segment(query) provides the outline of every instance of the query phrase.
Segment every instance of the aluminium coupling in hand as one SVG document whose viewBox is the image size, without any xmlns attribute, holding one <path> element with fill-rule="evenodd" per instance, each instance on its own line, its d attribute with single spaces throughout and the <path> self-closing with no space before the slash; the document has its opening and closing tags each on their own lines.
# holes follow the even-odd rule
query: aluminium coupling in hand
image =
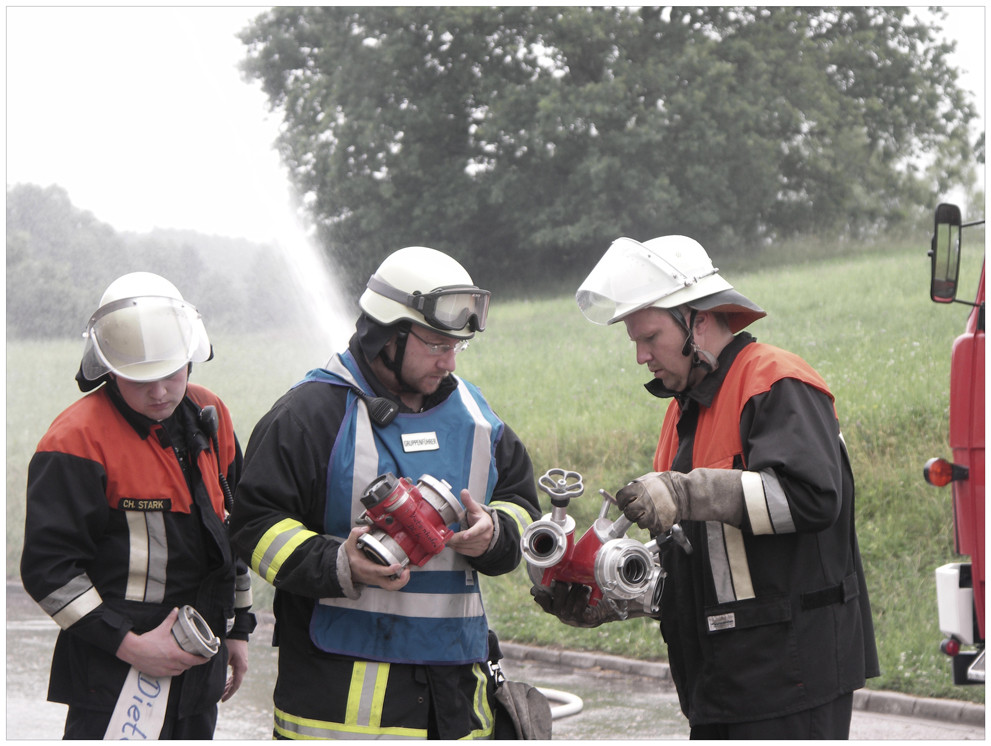
<svg viewBox="0 0 991 746">
<path fill-rule="evenodd" d="M 206 620 L 202 617 L 196 609 L 189 605 L 185 605 L 179 609 L 179 617 L 172 627 L 171 632 L 176 641 L 184 651 L 206 658 L 211 658 L 218 652 L 221 644 L 219 638 L 214 635 Z"/>
</svg>

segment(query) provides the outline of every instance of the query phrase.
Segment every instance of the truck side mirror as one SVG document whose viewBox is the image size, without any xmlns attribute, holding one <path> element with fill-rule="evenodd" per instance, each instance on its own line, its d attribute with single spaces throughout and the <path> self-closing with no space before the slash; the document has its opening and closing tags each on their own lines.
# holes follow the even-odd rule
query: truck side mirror
<svg viewBox="0 0 991 746">
<path fill-rule="evenodd" d="M 960 261 L 962 220 L 959 206 L 943 203 L 937 206 L 935 216 L 935 226 L 929 254 L 931 258 L 931 299 L 938 303 L 952 303 L 955 299 L 957 290 Z"/>
</svg>

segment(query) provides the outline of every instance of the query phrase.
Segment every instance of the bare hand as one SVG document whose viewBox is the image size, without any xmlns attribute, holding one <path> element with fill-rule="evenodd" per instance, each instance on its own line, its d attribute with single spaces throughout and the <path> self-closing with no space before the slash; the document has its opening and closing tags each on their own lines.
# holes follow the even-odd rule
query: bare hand
<svg viewBox="0 0 991 746">
<path fill-rule="evenodd" d="M 171 633 L 171 628 L 178 618 L 178 609 L 174 608 L 159 626 L 141 635 L 129 631 L 115 653 L 118 658 L 130 664 L 146 675 L 153 676 L 176 676 L 194 666 L 206 663 L 209 659 L 186 652 L 180 647 Z"/>
<path fill-rule="evenodd" d="M 473 499 L 467 489 L 463 489 L 460 494 L 462 502 L 466 509 L 466 516 L 465 520 L 468 526 L 466 530 L 455 533 L 448 541 L 448 546 L 463 555 L 473 557 L 481 556 L 489 548 L 492 538 L 494 527 L 491 516 L 482 506 Z"/>
<path fill-rule="evenodd" d="M 231 672 L 226 682 L 221 702 L 225 702 L 237 692 L 248 670 L 248 641 L 227 639 L 226 644 L 228 651 L 228 662 Z"/>
<path fill-rule="evenodd" d="M 404 568 L 397 563 L 387 566 L 382 565 L 370 559 L 366 555 L 357 545 L 357 539 L 371 529 L 367 526 L 358 526 L 351 529 L 350 533 L 343 546 L 348 558 L 350 566 L 352 582 L 378 586 L 385 590 L 399 590 L 408 583 L 410 576 L 410 571 L 408 567 Z"/>
</svg>

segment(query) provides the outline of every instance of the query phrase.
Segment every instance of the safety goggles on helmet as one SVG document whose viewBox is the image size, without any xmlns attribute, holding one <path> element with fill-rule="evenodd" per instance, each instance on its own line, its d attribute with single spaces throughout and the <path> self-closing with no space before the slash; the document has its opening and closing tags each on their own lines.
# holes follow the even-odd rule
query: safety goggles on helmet
<svg viewBox="0 0 991 746">
<path fill-rule="evenodd" d="M 485 327 L 490 296 L 490 292 L 474 286 L 459 285 L 436 288 L 428 293 L 416 292 L 409 294 L 391 285 L 374 274 L 368 279 L 367 288 L 372 291 L 419 312 L 432 327 L 442 330 L 459 331 L 468 326 L 473 332 L 484 331 Z"/>
<path fill-rule="evenodd" d="M 87 339 L 82 362 L 82 373 L 87 380 L 94 380 L 111 371 L 128 380 L 142 382 L 158 380 L 170 376 L 189 363 L 208 360 L 212 352 L 201 317 L 194 307 L 184 301 L 168 297 L 144 296 L 117 300 L 104 305 L 90 318 L 83 336 Z"/>
</svg>

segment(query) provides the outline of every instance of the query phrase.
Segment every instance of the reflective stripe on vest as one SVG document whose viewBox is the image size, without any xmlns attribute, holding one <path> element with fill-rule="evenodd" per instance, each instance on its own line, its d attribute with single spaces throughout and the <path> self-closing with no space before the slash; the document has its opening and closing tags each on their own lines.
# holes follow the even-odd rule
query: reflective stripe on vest
<svg viewBox="0 0 991 746">
<path fill-rule="evenodd" d="M 399 414 L 388 427 L 372 426 L 365 403 L 349 390 L 346 413 L 332 450 L 327 489 L 326 532 L 343 540 L 364 509 L 359 500 L 368 484 L 386 471 L 415 481 L 425 474 L 447 481 L 456 497 L 466 487 L 478 502 L 488 504 L 497 478 L 493 455 L 503 427 L 476 388 L 457 378 L 458 390 L 437 406 L 421 414 Z M 398 662 L 454 664 L 483 661 L 487 651 L 487 625 L 476 575 L 466 557 L 446 548 L 422 567 L 411 566 L 411 580 L 402 590 L 390 592 L 367 586 L 356 600 L 341 597 L 321 599 L 315 609 L 311 633 L 314 643 L 323 650 L 371 660 Z M 350 352 L 335 356 L 326 369 L 311 372 L 306 379 L 369 391 Z M 427 434 L 438 443 L 435 450 L 405 452 L 402 435 Z"/>
<path fill-rule="evenodd" d="M 785 378 L 796 378 L 833 398 L 821 376 L 797 355 L 768 345 L 752 343 L 742 348 L 733 362 L 710 407 L 700 406 L 693 444 L 692 467 L 731 469 L 737 458 L 746 467 L 739 429 L 743 409 L 750 399 L 769 390 L 774 383 Z M 705 526 L 712 581 L 718 603 L 755 598 L 743 532 L 733 526 L 709 521 Z M 789 504 L 777 478 L 773 473 L 742 471 L 741 476 L 747 516 L 753 535 L 795 532 L 795 527 Z M 668 406 L 654 458 L 654 470 L 669 471 L 678 449 L 677 425 L 681 411 L 676 399 Z"/>
</svg>

